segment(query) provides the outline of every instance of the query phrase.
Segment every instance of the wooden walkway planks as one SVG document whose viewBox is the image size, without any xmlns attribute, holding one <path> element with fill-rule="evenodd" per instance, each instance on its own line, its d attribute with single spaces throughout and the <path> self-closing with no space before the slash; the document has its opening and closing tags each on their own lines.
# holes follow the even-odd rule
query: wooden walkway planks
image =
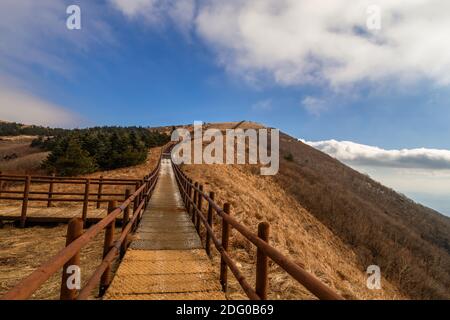
<svg viewBox="0 0 450 320">
<path fill-rule="evenodd" d="M 148 207 L 144 214 L 132 243 L 119 267 L 111 284 L 103 299 L 136 300 L 154 300 L 169 299 L 182 300 L 187 299 L 210 300 L 224 300 L 225 296 L 221 289 L 217 274 L 213 270 L 212 265 L 203 248 L 199 237 L 183 205 L 170 160 L 163 158 L 158 182 Z"/>
</svg>

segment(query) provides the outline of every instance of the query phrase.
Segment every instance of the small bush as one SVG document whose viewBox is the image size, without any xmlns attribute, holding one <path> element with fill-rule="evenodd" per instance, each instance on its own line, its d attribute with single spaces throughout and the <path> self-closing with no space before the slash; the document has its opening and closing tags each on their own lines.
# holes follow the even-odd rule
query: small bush
<svg viewBox="0 0 450 320">
<path fill-rule="evenodd" d="M 290 162 L 293 162 L 294 161 L 294 157 L 293 157 L 292 153 L 287 153 L 289 154 L 284 155 L 284 159 Z"/>
</svg>

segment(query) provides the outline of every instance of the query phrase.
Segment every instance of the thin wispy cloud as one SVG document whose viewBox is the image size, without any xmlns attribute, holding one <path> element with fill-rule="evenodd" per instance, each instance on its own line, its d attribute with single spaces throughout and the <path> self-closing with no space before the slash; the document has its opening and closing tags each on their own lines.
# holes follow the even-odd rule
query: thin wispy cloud
<svg viewBox="0 0 450 320">
<path fill-rule="evenodd" d="M 119 10 L 130 19 L 138 20 L 139 18 L 153 27 L 160 27 L 165 24 L 170 23 L 175 25 L 182 33 L 188 33 L 192 26 L 195 14 L 196 0 L 109 0 L 112 6 Z"/>
<path fill-rule="evenodd" d="M 328 107 L 326 101 L 322 99 L 314 97 L 308 96 L 302 100 L 301 104 L 306 111 L 311 114 L 315 116 L 319 116 L 328 109 Z"/>
<path fill-rule="evenodd" d="M 273 106 L 272 101 L 271 99 L 265 99 L 267 100 L 263 100 L 259 101 L 252 105 L 252 110 L 255 111 L 268 111 L 272 110 Z"/>
</svg>

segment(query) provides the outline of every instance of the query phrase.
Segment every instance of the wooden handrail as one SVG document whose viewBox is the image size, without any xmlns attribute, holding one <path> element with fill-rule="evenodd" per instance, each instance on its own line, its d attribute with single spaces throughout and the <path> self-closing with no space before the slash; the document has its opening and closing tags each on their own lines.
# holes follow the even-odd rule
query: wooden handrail
<svg viewBox="0 0 450 320">
<path fill-rule="evenodd" d="M 344 298 L 338 294 L 327 286 L 317 278 L 302 268 L 290 258 L 285 256 L 279 251 L 270 245 L 239 222 L 221 208 L 205 193 L 201 189 L 196 183 L 192 183 L 176 164 L 172 163 L 179 186 L 189 206 L 193 206 L 193 211 L 197 214 L 203 222 L 207 232 L 224 260 L 235 275 L 242 276 L 238 270 L 233 271 L 235 265 L 228 260 L 229 256 L 223 248 L 221 244 L 214 234 L 213 230 L 209 224 L 208 220 L 199 209 L 196 204 L 197 199 L 193 198 L 190 193 L 193 189 L 195 194 L 203 198 L 216 213 L 221 217 L 223 222 L 235 229 L 249 241 L 257 247 L 258 251 L 269 258 L 277 264 L 297 281 L 317 297 L 324 300 L 341 300 Z M 246 284 L 243 288 L 247 295 L 252 299 L 254 289 L 250 290 Z"/>
<path fill-rule="evenodd" d="M 85 232 L 74 240 L 52 258 L 38 268 L 27 277 L 21 281 L 7 293 L 0 298 L 2 300 L 19 300 L 28 299 L 37 289 L 70 260 L 79 253 L 82 248 L 90 242 L 103 230 L 112 224 L 120 214 L 126 210 L 132 203 L 136 203 L 135 199 L 140 199 L 138 206 L 133 211 L 133 217 L 127 224 L 121 233 L 119 238 L 105 254 L 101 263 L 94 272 L 84 289 L 80 293 L 77 298 L 86 300 L 93 288 L 97 285 L 105 271 L 109 268 L 111 264 L 118 255 L 117 254 L 123 242 L 136 225 L 147 203 L 147 198 L 151 196 L 157 181 L 160 168 L 161 158 L 160 158 L 157 167 L 149 174 L 142 185 L 127 199 L 118 207 L 113 210 L 104 218 L 99 222 L 93 225 Z"/>
<path fill-rule="evenodd" d="M 103 186 L 107 185 L 116 186 L 131 186 L 137 183 L 146 182 L 150 175 L 143 179 L 126 179 L 101 177 L 97 178 L 72 178 L 48 176 L 31 176 L 9 175 L 4 175 L 0 173 L 0 184 L 2 187 L 0 190 L 0 200 L 17 201 L 22 202 L 20 221 L 21 228 L 26 226 L 29 202 L 47 202 L 47 207 L 51 207 L 52 203 L 61 202 L 78 202 L 83 204 L 81 215 L 82 219 L 86 223 L 88 216 L 89 203 L 95 203 L 98 210 L 102 203 L 108 202 L 114 200 L 123 200 L 123 193 L 107 192 L 103 193 Z M 67 184 L 84 186 L 83 192 L 55 192 L 53 186 L 57 184 Z M 24 190 L 5 190 L 2 183 L 6 181 L 11 181 L 24 183 Z M 49 183 L 48 191 L 35 191 L 31 190 L 33 183 Z M 90 191 L 93 185 L 98 185 L 97 192 Z"/>
<path fill-rule="evenodd" d="M 50 180 L 54 179 L 55 180 L 66 180 L 70 181 L 75 180 L 83 181 L 87 178 L 77 177 L 71 177 L 51 176 L 36 175 L 32 176 L 33 179 Z M 96 178 L 89 178 L 93 181 L 101 181 L 99 180 L 108 181 L 127 182 L 131 182 L 140 181 L 140 179 L 136 178 L 135 179 L 123 178 L 115 178 L 100 177 Z M 24 180 L 26 177 L 26 175 L 17 175 L 1 174 L 1 176 L 5 178 L 18 179 Z"/>
</svg>

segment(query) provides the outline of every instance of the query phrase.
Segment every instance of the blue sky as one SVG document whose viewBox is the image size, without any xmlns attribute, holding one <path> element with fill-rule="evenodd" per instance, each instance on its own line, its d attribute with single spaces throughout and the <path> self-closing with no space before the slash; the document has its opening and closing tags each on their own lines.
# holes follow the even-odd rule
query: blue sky
<svg viewBox="0 0 450 320">
<path fill-rule="evenodd" d="M 115 125 L 135 125 L 152 126 L 191 123 L 195 120 L 210 122 L 249 120 L 258 121 L 309 141 L 351 141 L 388 150 L 420 148 L 450 150 L 450 110 L 448 106 L 450 95 L 450 60 L 448 52 L 449 23 L 443 12 L 450 10 L 448 2 L 439 0 L 409 2 L 405 1 L 355 1 L 351 7 L 345 1 L 337 0 L 331 5 L 312 5 L 312 0 L 231 0 L 227 2 L 215 0 L 142 0 L 60 1 L 5 0 L 0 3 L 0 119 L 14 121 L 66 126 Z M 382 8 L 381 30 L 363 32 L 367 16 L 366 7 L 374 2 Z M 407 172 L 400 173 L 396 166 L 397 180 L 390 186 L 402 188 L 414 168 L 433 178 L 449 172 L 419 165 Z M 82 30 L 67 30 L 66 25 L 66 7 L 75 3 L 81 7 Z M 450 202 L 444 200 L 448 195 L 443 185 L 439 200 L 430 200 L 429 205 L 450 213 Z M 427 196 L 422 185 L 407 191 L 422 202 L 437 198 L 434 191 Z M 373 162 L 366 171 L 383 182 L 386 177 L 385 166 L 374 166 Z"/>
</svg>

